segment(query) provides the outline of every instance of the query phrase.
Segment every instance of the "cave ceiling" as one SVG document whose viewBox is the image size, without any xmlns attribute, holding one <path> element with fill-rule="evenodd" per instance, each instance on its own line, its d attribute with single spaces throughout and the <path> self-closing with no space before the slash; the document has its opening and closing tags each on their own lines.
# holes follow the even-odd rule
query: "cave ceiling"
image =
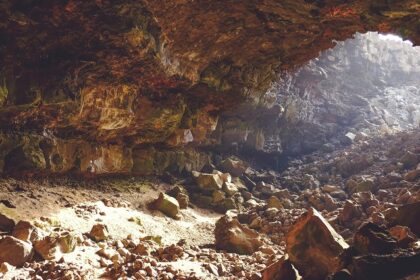
<svg viewBox="0 0 420 280">
<path fill-rule="evenodd" d="M 263 104 L 265 93 L 280 71 L 292 71 L 318 55 L 320 51 L 334 47 L 334 41 L 341 41 L 351 37 L 357 32 L 375 31 L 397 34 L 412 41 L 416 45 L 420 43 L 420 5 L 417 0 L 395 1 L 372 1 L 232 0 L 165 0 L 61 1 L 43 0 L 5 1 L 0 2 L 0 127 L 1 131 L 31 131 L 50 134 L 63 138 L 83 138 L 101 142 L 155 143 L 165 141 L 178 133 L 180 129 L 191 129 L 199 141 L 205 141 L 206 129 L 214 126 L 218 115 L 242 102 Z"/>
</svg>

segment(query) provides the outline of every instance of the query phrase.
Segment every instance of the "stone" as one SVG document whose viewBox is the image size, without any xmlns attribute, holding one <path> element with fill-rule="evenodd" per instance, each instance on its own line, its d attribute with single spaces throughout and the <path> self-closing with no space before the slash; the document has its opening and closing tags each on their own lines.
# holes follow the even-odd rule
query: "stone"
<svg viewBox="0 0 420 280">
<path fill-rule="evenodd" d="M 365 192 L 373 192 L 375 189 L 376 185 L 376 181 L 374 177 L 370 176 L 362 176 L 361 180 L 357 182 L 357 184 L 353 187 L 349 188 L 350 193 Z"/>
<path fill-rule="evenodd" d="M 193 176 L 195 177 L 198 187 L 204 191 L 211 191 L 218 190 L 222 189 L 223 185 L 223 180 L 220 176 L 219 174 L 212 174 L 196 172 L 193 172 Z"/>
<path fill-rule="evenodd" d="M 238 177 L 242 176 L 248 167 L 246 163 L 244 161 L 237 159 L 232 158 L 228 158 L 223 161 L 222 160 L 221 166 L 222 170 L 231 174 L 236 177 Z"/>
<path fill-rule="evenodd" d="M 42 230 L 34 226 L 31 222 L 25 221 L 19 221 L 13 230 L 12 235 L 13 236 L 23 241 L 34 243 L 34 242 L 39 240 L 43 238 L 43 234 Z"/>
<path fill-rule="evenodd" d="M 349 132 L 344 135 L 345 139 L 345 143 L 350 144 L 355 141 L 356 136 L 357 135 L 351 132 Z"/>
<path fill-rule="evenodd" d="M 415 166 L 419 163 L 420 157 L 420 156 L 410 151 L 408 151 L 400 158 L 400 162 L 403 163 L 403 164 L 405 168 L 410 168 Z"/>
<path fill-rule="evenodd" d="M 348 267 L 349 267 L 352 277 L 351 279 L 360 279 L 364 280 L 377 279 L 385 280 L 404 279 L 411 279 L 413 280 L 418 279 L 419 266 L 420 260 L 420 251 L 414 252 L 399 251 L 395 253 L 383 255 L 373 254 L 353 257 L 351 262 Z M 414 275 L 413 278 L 408 277 L 406 278 L 402 278 L 410 275 Z"/>
<path fill-rule="evenodd" d="M 31 244 L 27 242 L 18 239 L 11 236 L 7 236 L 0 240 L 0 263 L 6 262 L 14 266 L 20 267 L 26 262 L 31 260 L 33 255 L 33 248 Z"/>
<path fill-rule="evenodd" d="M 11 218 L 4 214 L 0 212 L 0 231 L 11 232 L 15 226 L 15 221 Z"/>
<path fill-rule="evenodd" d="M 58 260 L 62 257 L 62 253 L 60 249 L 58 236 L 56 235 L 49 235 L 51 236 L 47 236 L 40 240 L 35 242 L 34 246 L 36 253 L 40 255 L 44 260 L 52 260 L 56 261 Z"/>
<path fill-rule="evenodd" d="M 262 271 L 262 280 L 297 280 L 301 279 L 301 277 L 298 272 L 290 261 L 288 256 L 287 254 L 284 256 L 278 261 L 270 265 Z"/>
<path fill-rule="evenodd" d="M 274 186 L 270 184 L 266 184 L 266 183 L 262 181 L 257 184 L 255 188 L 256 190 L 264 195 L 272 195 L 274 194 L 276 190 Z"/>
<path fill-rule="evenodd" d="M 343 209 L 340 213 L 338 217 L 339 221 L 343 223 L 344 224 L 349 222 L 354 219 L 358 218 L 363 214 L 361 205 L 357 204 L 354 202 L 350 200 L 346 200 Z"/>
<path fill-rule="evenodd" d="M 412 182 L 416 181 L 419 177 L 420 179 L 420 169 L 414 169 L 416 170 L 412 170 L 408 172 L 404 175 L 404 179 L 407 181 Z"/>
<path fill-rule="evenodd" d="M 397 241 L 391 237 L 388 231 L 386 231 L 384 227 L 379 226 L 373 223 L 368 222 L 364 224 L 358 229 L 353 238 L 353 242 L 356 249 L 360 254 L 367 254 L 371 253 L 378 254 L 389 254 L 397 248 Z"/>
<path fill-rule="evenodd" d="M 413 233 L 411 231 L 408 227 L 404 226 L 395 226 L 391 228 L 390 227 L 389 232 L 392 237 L 397 240 L 398 244 L 398 246 L 404 248 L 408 248 L 411 244 L 417 240 L 417 236 Z"/>
<path fill-rule="evenodd" d="M 349 246 L 344 240 L 322 216 L 320 213 L 313 208 L 309 208 L 307 212 L 300 217 L 291 228 L 286 237 L 286 250 L 290 258 L 291 263 L 296 267 L 304 279 L 314 280 L 323 279 L 337 270 L 339 266 L 339 261 L 338 256 L 344 252 Z"/>
<path fill-rule="evenodd" d="M 219 190 L 215 190 L 212 195 L 212 202 L 217 204 L 218 203 L 224 200 L 225 198 L 225 193 Z"/>
<path fill-rule="evenodd" d="M 93 240 L 98 242 L 103 241 L 108 239 L 109 235 L 108 229 L 106 225 L 102 224 L 97 224 L 93 226 L 89 234 L 89 235 Z"/>
<path fill-rule="evenodd" d="M 0 274 L 3 273 L 3 274 L 7 274 L 7 273 L 12 271 L 16 268 L 14 266 L 6 262 L 4 262 L 0 264 Z M 1 274 L 0 276 L 1 278 Z"/>
<path fill-rule="evenodd" d="M 391 226 L 395 225 L 399 225 L 406 226 L 410 228 L 412 232 L 418 236 L 420 236 L 420 202 L 416 202 L 414 203 L 408 204 L 398 207 L 398 210 L 390 217 L 389 218 L 389 222 Z"/>
<path fill-rule="evenodd" d="M 322 190 L 323 191 L 329 193 L 338 192 L 336 191 L 341 191 L 341 188 L 337 186 L 333 185 L 325 185 L 321 188 Z"/>
<path fill-rule="evenodd" d="M 187 191 L 184 187 L 180 186 L 176 186 L 167 192 L 167 195 L 171 196 L 176 198 L 178 202 L 181 209 L 187 209 L 189 204 L 189 196 Z"/>
<path fill-rule="evenodd" d="M 158 198 L 150 204 L 150 207 L 154 210 L 158 210 L 160 211 L 169 217 L 170 217 L 177 220 L 181 219 L 180 207 L 178 202 L 176 199 L 161 192 Z"/>
<path fill-rule="evenodd" d="M 262 242 L 257 232 L 240 223 L 236 217 L 225 215 L 219 219 L 216 223 L 215 233 L 216 245 L 217 250 L 227 250 L 225 251 L 241 254 L 251 254 L 257 251 L 262 244 Z"/>
<path fill-rule="evenodd" d="M 280 209 L 284 208 L 282 202 L 275 196 L 271 196 L 267 201 L 267 208 L 273 208 Z"/>
<path fill-rule="evenodd" d="M 238 189 L 234 183 L 225 182 L 223 185 L 223 190 L 228 196 L 232 196 L 239 191 L 238 190 Z"/>
</svg>

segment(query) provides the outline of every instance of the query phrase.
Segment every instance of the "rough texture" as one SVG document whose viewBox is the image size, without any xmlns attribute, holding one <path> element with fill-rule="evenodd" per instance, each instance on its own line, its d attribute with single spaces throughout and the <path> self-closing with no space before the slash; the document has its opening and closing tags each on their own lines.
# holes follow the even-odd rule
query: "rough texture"
<svg viewBox="0 0 420 280">
<path fill-rule="evenodd" d="M 305 279 L 323 279 L 330 274 L 335 272 L 338 268 L 338 257 L 342 252 L 349 247 L 347 243 L 343 239 L 321 215 L 321 214 L 312 207 L 307 212 L 299 218 L 288 233 L 286 238 L 287 248 L 287 252 L 293 265 L 295 265 Z"/>
<path fill-rule="evenodd" d="M 55 172 L 67 172 L 73 170 L 96 173 L 130 172 L 132 168 L 130 153 L 132 146 L 150 144 L 168 147 L 203 146 L 221 143 L 229 147 L 244 143 L 250 148 L 270 152 L 281 152 L 282 148 L 277 135 L 266 135 L 259 122 L 279 117 L 282 107 L 274 105 L 276 97 L 267 92 L 282 70 L 291 70 L 318 56 L 319 52 L 334 46 L 333 40 L 343 40 L 350 37 L 357 31 L 377 30 L 396 33 L 419 44 L 419 5 L 414 0 L 396 1 L 278 1 L 271 0 L 261 1 L 188 1 L 180 0 L 158 1 L 145 0 L 89 1 L 76 0 L 62 1 L 30 1 L 3 1 L 0 5 L 0 129 L 5 132 L 0 138 L 0 166 L 2 171 L 11 172 L 15 170 L 45 170 Z M 244 116 L 251 118 L 258 116 L 258 122 L 249 124 Z M 238 109 L 226 115 L 222 113 L 233 107 Z"/>
</svg>

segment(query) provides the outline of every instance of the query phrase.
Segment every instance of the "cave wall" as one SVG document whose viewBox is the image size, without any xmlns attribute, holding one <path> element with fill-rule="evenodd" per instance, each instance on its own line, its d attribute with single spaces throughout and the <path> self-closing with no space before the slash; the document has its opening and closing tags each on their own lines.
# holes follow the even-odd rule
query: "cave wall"
<svg viewBox="0 0 420 280">
<path fill-rule="evenodd" d="M 319 52 L 334 46 L 333 40 L 340 41 L 350 37 L 357 31 L 377 30 L 399 34 L 415 43 L 419 42 L 419 5 L 414 1 L 272 1 L 218 1 L 204 0 L 196 1 L 174 0 L 163 1 L 105 0 L 88 1 L 74 0 L 38 0 L 6 1 L 0 3 L 0 104 L 1 157 L 0 163 L 5 171 L 38 169 L 55 172 L 67 172 L 71 170 L 97 173 L 130 172 L 136 160 L 132 150 L 149 149 L 150 145 L 161 151 L 175 151 L 200 150 L 222 145 L 228 149 L 244 145 L 249 148 L 266 152 L 281 153 L 282 149 L 278 133 L 267 133 L 265 120 L 276 119 L 283 112 L 270 89 L 281 71 L 292 71 L 317 56 Z"/>
</svg>

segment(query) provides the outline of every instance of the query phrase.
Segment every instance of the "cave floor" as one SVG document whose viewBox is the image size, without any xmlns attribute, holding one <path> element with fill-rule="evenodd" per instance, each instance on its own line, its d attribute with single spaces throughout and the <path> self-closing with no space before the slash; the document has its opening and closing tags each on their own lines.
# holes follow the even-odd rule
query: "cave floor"
<svg viewBox="0 0 420 280">
<path fill-rule="evenodd" d="M 288 198 L 281 201 L 282 206 L 273 210 L 269 197 L 256 187 L 252 192 L 254 205 L 243 204 L 240 221 L 257 231 L 263 241 L 263 246 L 252 254 L 239 255 L 215 249 L 215 223 L 222 215 L 208 209 L 202 209 L 193 203 L 186 209 L 181 210 L 181 220 L 174 220 L 157 211 L 150 210 L 148 204 L 159 196 L 159 192 L 166 192 L 174 186 L 158 178 L 143 178 L 129 177 L 85 179 L 65 177 L 51 178 L 0 178 L 0 212 L 17 221 L 29 221 L 42 231 L 44 235 L 71 232 L 78 242 L 73 252 L 63 254 L 50 248 L 51 260 L 42 260 L 39 255 L 21 268 L 10 268 L 4 279 L 261 279 L 261 271 L 285 254 L 285 236 L 300 215 L 310 206 L 316 208 L 351 246 L 353 235 L 362 222 L 369 221 L 379 224 L 386 224 L 386 213 L 391 208 L 420 201 L 420 165 L 417 158 L 411 156 L 420 153 L 420 131 L 412 131 L 378 138 L 362 139 L 350 145 L 312 154 L 290 161 L 287 169 L 280 174 L 272 171 L 254 169 L 254 180 L 262 177 Z M 89 233 L 95 224 L 105 224 L 109 235 L 108 240 L 95 242 Z M 138 244 L 138 239 L 142 245 L 139 259 L 129 259 Z M 348 201 L 359 207 L 361 211 L 345 208 Z M 414 246 L 419 250 L 420 244 L 418 238 Z"/>
</svg>

